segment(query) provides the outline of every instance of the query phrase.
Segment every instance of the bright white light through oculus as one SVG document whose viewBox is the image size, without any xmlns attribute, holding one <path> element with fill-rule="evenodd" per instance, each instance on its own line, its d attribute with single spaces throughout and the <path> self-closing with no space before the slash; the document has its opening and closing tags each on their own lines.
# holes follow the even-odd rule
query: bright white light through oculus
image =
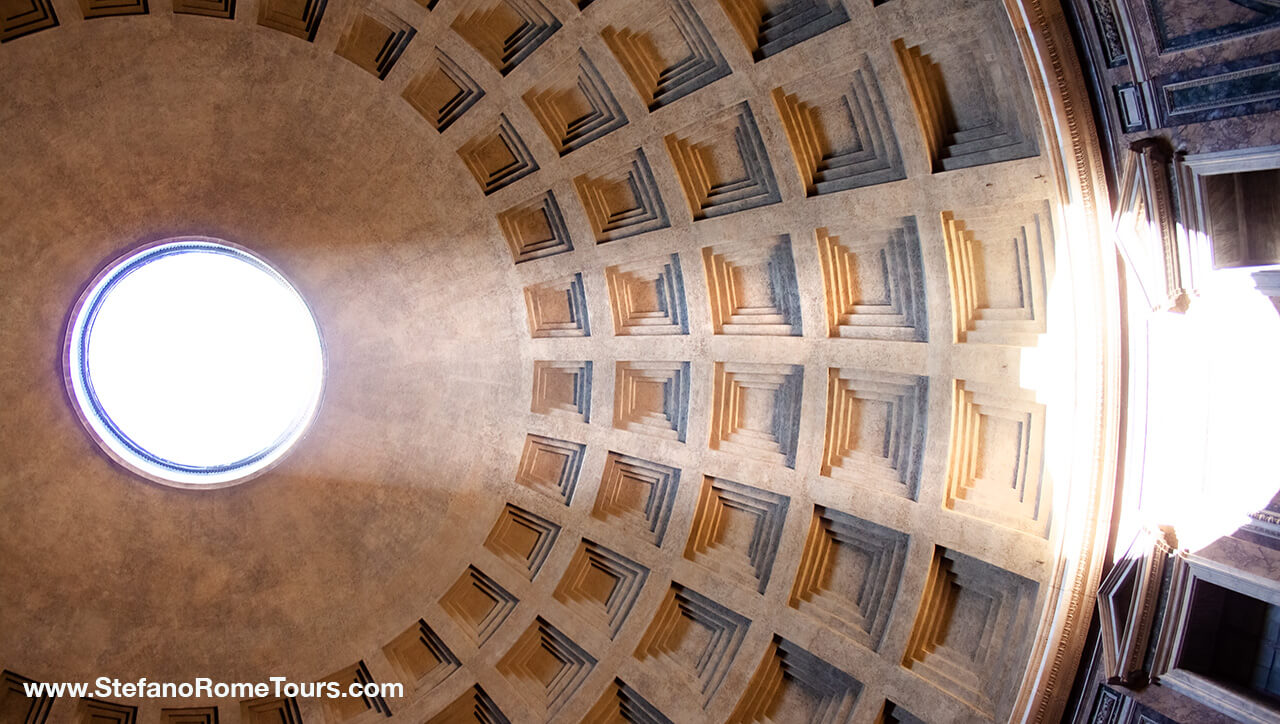
<svg viewBox="0 0 1280 724">
<path fill-rule="evenodd" d="M 318 408 L 325 362 L 315 319 L 291 285 L 263 261 L 236 247 L 201 239 L 181 240 L 148 247 L 122 259 L 101 275 L 83 299 L 69 334 L 68 376 L 85 421 L 111 453 L 146 476 L 184 485 L 207 486 L 235 482 L 271 465 L 300 437 Z"/>
</svg>

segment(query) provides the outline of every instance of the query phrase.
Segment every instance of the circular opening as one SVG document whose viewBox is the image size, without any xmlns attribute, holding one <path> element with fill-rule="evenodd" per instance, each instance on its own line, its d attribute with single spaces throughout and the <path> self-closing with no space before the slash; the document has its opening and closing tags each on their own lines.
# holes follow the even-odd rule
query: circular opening
<svg viewBox="0 0 1280 724">
<path fill-rule="evenodd" d="M 323 383 L 324 359 L 318 327 L 308 307 L 293 286 L 265 261 L 239 247 L 213 239 L 185 238 L 160 242 L 131 252 L 107 267 L 87 289 L 70 321 L 65 369 L 71 393 L 85 426 L 112 457 L 151 480 L 187 487 L 215 487 L 243 481 L 275 464 L 303 434 L 317 411 Z"/>
</svg>

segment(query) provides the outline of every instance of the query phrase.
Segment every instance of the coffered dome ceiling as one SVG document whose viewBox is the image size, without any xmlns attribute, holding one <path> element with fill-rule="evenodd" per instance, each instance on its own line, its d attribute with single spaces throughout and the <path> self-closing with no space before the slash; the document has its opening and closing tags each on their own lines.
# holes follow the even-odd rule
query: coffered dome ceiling
<svg viewBox="0 0 1280 724">
<path fill-rule="evenodd" d="M 333 702 L 111 700 L 93 721 L 176 721 L 168 707 L 217 706 L 220 722 L 511 721 L 976 721 L 1057 718 L 1084 635 L 1077 620 L 1096 586 L 1115 407 L 1112 288 L 1097 230 L 1097 152 L 1059 11 L 1032 1 L 821 0 L 781 3 L 746 0 L 452 0 L 376 2 L 5 0 L 0 34 L 0 290 L 0 460 L 0 667 L 38 681 L 344 679 L 405 682 L 403 699 Z M 81 430 L 59 371 L 69 309 L 102 266 L 139 243 L 187 234 L 214 236 L 249 248 L 285 272 L 309 303 L 324 336 L 329 374 L 314 428 L 279 467 L 240 487 L 194 492 L 151 484 L 114 465 Z M 59 698 L 50 721 L 79 721 L 86 704 Z"/>
</svg>

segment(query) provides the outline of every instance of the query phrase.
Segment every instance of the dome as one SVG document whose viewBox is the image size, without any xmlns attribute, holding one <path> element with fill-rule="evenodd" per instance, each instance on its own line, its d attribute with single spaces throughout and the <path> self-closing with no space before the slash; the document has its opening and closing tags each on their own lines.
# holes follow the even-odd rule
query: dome
<svg viewBox="0 0 1280 724">
<path fill-rule="evenodd" d="M 1108 555 L 1121 419 L 1121 304 L 1103 147 L 1089 111 L 1089 89 L 1059 5 L 1053 1 L 427 0 L 128 0 L 14 1 L 0 32 L 1 397 L 0 660 L 11 693 L 22 682 L 269 682 L 402 685 L 344 699 L 225 687 L 206 695 L 113 691 L 11 704 L 47 721 L 176 722 L 1056 721 L 1066 709 Z M 167 239 L 218 239 L 269 262 L 306 303 L 323 338 L 324 396 L 288 454 L 243 484 L 202 490 L 154 484 L 87 436 L 59 367 L 76 303 L 115 259 Z"/>
</svg>

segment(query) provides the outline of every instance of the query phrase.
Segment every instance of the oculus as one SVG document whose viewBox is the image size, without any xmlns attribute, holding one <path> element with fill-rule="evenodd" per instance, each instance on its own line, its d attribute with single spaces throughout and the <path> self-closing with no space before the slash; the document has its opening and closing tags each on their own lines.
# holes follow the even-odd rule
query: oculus
<svg viewBox="0 0 1280 724">
<path fill-rule="evenodd" d="M 185 488 L 214 488 L 242 482 L 274 466 L 302 438 L 318 410 L 326 365 L 318 324 L 297 290 L 267 262 L 238 245 L 203 237 L 182 237 L 145 245 L 112 262 L 90 283 L 71 314 L 66 335 L 65 374 L 69 395 L 85 428 L 114 460 L 148 480 Z"/>
</svg>

